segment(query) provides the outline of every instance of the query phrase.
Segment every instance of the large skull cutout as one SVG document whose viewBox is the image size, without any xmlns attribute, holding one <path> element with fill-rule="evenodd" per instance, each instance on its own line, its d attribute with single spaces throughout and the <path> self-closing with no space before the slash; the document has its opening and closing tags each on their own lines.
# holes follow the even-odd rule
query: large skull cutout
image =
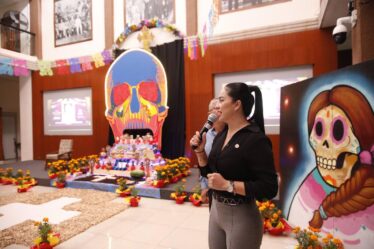
<svg viewBox="0 0 374 249">
<path fill-rule="evenodd" d="M 158 142 L 160 148 L 161 142 L 162 126 L 167 114 L 167 83 L 165 71 L 160 61 L 152 54 L 144 50 L 134 49 L 125 52 L 115 60 L 109 69 L 106 78 L 106 116 L 109 121 L 115 137 L 120 137 L 124 130 L 133 129 L 152 129 L 154 137 Z"/>
<path fill-rule="evenodd" d="M 352 123 L 342 109 L 334 105 L 330 105 L 320 110 L 319 110 L 314 121 L 313 128 L 310 135 L 309 141 L 315 153 L 317 165 L 319 172 L 326 183 L 334 187 L 338 187 L 351 177 L 352 169 L 357 161 L 360 150 L 359 142 L 352 129 Z"/>
</svg>

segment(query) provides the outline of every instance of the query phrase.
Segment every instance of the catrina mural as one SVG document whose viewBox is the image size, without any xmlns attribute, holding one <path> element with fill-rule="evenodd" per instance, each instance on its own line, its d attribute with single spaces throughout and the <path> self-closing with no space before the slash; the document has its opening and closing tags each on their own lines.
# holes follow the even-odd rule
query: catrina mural
<svg viewBox="0 0 374 249">
<path fill-rule="evenodd" d="M 284 207 L 288 212 L 288 219 L 291 224 L 306 228 L 310 226 L 321 229 L 323 233 L 331 233 L 342 239 L 346 248 L 374 248 L 374 115 L 373 110 L 374 76 L 364 74 L 368 68 L 374 69 L 374 62 L 362 66 L 358 66 L 307 82 L 304 89 L 305 95 L 299 100 L 304 101 L 298 113 L 299 129 L 306 130 L 299 133 L 301 137 L 295 138 L 298 155 L 283 154 L 282 172 L 288 167 L 287 163 L 294 164 L 294 173 L 286 175 L 282 181 L 293 182 L 283 187 Z M 285 139 L 280 146 L 289 146 L 293 144 L 292 139 Z M 322 83 L 324 78 L 332 83 Z M 286 96 L 292 100 L 292 95 Z"/>
<path fill-rule="evenodd" d="M 162 126 L 168 113 L 167 100 L 167 80 L 165 71 L 163 65 L 153 54 L 141 49 L 132 49 L 123 53 L 113 62 L 106 75 L 105 82 L 105 90 L 106 108 L 105 115 L 109 122 L 112 130 L 115 137 L 120 137 L 125 130 L 138 129 L 148 129 L 153 132 L 153 136 L 161 148 Z"/>
</svg>

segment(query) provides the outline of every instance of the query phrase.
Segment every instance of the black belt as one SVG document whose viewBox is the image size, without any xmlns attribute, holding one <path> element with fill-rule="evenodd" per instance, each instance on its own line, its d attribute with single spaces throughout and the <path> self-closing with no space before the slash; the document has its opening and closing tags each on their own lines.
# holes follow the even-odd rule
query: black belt
<svg viewBox="0 0 374 249">
<path fill-rule="evenodd" d="M 217 199 L 217 201 L 230 206 L 236 206 L 244 203 L 248 203 L 248 201 L 244 199 L 240 199 L 236 198 L 227 197 L 220 195 L 215 192 L 213 192 L 213 196 L 216 201 Z"/>
</svg>

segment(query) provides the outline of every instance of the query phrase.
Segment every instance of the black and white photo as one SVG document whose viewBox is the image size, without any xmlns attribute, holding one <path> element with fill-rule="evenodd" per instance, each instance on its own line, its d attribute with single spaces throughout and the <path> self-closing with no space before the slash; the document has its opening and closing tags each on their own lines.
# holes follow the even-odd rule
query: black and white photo
<svg viewBox="0 0 374 249">
<path fill-rule="evenodd" d="M 135 24 L 136 25 L 143 20 L 149 20 L 155 18 L 157 18 L 167 23 L 171 24 L 175 22 L 175 0 L 125 0 L 125 20 L 126 24 L 131 25 Z"/>
<path fill-rule="evenodd" d="M 290 0 L 220 0 L 220 14 L 223 14 L 228 13 L 234 11 L 242 10 L 254 7 L 258 7 L 275 3 L 284 2 Z"/>
<path fill-rule="evenodd" d="M 55 47 L 69 44 L 90 40 L 92 39 L 92 0 L 54 0 L 54 17 L 55 39 Z"/>
</svg>

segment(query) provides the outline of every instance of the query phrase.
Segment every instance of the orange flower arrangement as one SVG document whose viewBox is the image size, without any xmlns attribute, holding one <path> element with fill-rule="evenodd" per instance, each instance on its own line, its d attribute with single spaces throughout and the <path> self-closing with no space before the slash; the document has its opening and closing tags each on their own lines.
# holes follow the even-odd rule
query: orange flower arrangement
<svg viewBox="0 0 374 249">
<path fill-rule="evenodd" d="M 46 216 L 42 222 L 35 222 L 34 225 L 38 227 L 38 231 L 39 237 L 37 237 L 34 241 L 34 246 L 31 247 L 31 249 L 47 249 L 52 248 L 59 243 L 60 239 L 59 240 L 60 235 L 55 233 L 53 233 L 51 225 L 49 223 L 48 224 L 49 220 Z"/>
<path fill-rule="evenodd" d="M 189 197 L 189 201 L 195 206 L 200 206 L 202 202 L 201 191 L 201 187 L 199 182 L 195 187 L 194 186 L 193 192 Z"/>
<path fill-rule="evenodd" d="M 121 197 L 129 196 L 131 194 L 131 190 L 133 190 L 127 186 L 127 182 L 125 178 L 121 177 L 117 179 L 117 184 L 119 185 L 115 192 Z"/>
<path fill-rule="evenodd" d="M 293 232 L 296 236 L 296 240 L 298 241 L 298 245 L 294 248 L 299 249 L 344 249 L 343 243 L 339 239 L 335 238 L 330 234 L 329 234 L 320 241 L 321 235 L 319 234 L 320 230 L 312 227 L 308 227 L 308 229 L 302 229 L 301 231 L 300 227 L 296 227 L 293 231 Z"/>
<path fill-rule="evenodd" d="M 183 204 L 187 196 L 187 193 L 185 191 L 185 187 L 184 183 L 187 181 L 184 179 L 182 179 L 182 182 L 178 183 L 175 187 L 175 192 L 171 193 L 170 197 L 175 200 L 177 204 Z"/>
<path fill-rule="evenodd" d="M 267 201 L 261 202 L 256 201 L 256 203 L 263 218 L 264 222 L 264 230 L 269 232 L 270 234 L 275 235 L 280 235 L 284 232 L 290 232 L 291 228 L 283 217 L 282 215 L 282 211 L 273 203 L 271 201 Z"/>
</svg>

